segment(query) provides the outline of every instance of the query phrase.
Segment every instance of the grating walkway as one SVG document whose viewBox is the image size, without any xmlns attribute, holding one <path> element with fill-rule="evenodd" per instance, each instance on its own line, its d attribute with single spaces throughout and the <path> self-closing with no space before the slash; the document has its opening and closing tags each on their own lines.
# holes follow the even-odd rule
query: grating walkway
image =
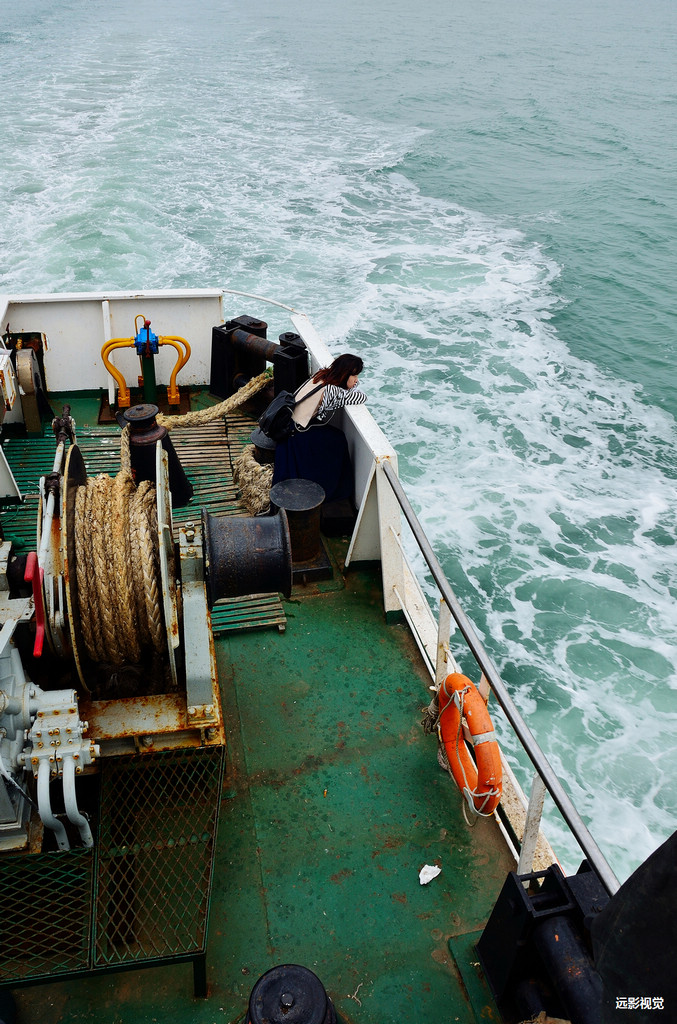
<svg viewBox="0 0 677 1024">
<path fill-rule="evenodd" d="M 195 490 L 190 504 L 172 511 L 175 535 L 181 526 L 200 517 L 203 507 L 213 516 L 239 516 L 248 514 L 233 480 L 233 464 L 249 442 L 255 423 L 238 410 L 226 417 L 200 427 L 174 428 L 169 435 L 185 471 Z M 23 555 L 36 548 L 39 480 L 53 469 L 55 439 L 48 435 L 42 438 L 11 437 L 3 440 L 3 451 L 25 500 L 21 505 L 8 507 L 0 515 L 0 522 L 6 539 L 12 541 L 16 552 Z M 278 594 L 249 596 L 217 602 L 211 612 L 214 634 L 273 627 L 283 630 L 287 621 Z M 120 432 L 117 427 L 98 426 L 77 429 L 77 439 L 89 477 L 101 474 L 116 475 L 120 464 Z"/>
<path fill-rule="evenodd" d="M 8 901 L 3 916 L 3 934 L 12 940 L 4 941 L 0 961 L 0 984 L 53 977 L 57 975 L 195 953 L 204 949 L 220 794 L 224 765 L 223 746 L 159 752 L 145 757 L 104 758 L 100 764 L 101 793 L 88 807 L 95 837 L 94 848 L 75 848 L 64 855 L 47 850 L 30 856 L 9 854 L 3 860 L 3 888 Z"/>
</svg>

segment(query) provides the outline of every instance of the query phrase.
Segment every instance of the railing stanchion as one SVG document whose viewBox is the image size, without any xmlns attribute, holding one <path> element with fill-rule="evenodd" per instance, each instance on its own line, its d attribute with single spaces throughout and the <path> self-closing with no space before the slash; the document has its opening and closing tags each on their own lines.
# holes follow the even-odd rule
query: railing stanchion
<svg viewBox="0 0 677 1024">
<path fill-rule="evenodd" d="M 545 785 L 539 774 L 534 773 L 521 843 L 520 854 L 517 867 L 517 874 L 525 874 L 533 871 L 533 865 L 540 828 L 546 790 Z"/>
<path fill-rule="evenodd" d="M 452 617 L 450 610 L 443 597 L 440 602 L 438 621 L 438 632 L 436 666 L 435 685 L 438 690 L 449 672 L 448 659 Z"/>
</svg>

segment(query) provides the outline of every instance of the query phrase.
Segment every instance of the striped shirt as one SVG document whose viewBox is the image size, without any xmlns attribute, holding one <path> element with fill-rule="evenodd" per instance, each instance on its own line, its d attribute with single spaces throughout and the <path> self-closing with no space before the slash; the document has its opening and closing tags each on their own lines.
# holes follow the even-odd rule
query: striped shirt
<svg viewBox="0 0 677 1024">
<path fill-rule="evenodd" d="M 311 392 L 317 385 L 310 379 L 296 392 L 298 401 L 293 416 L 297 429 L 303 430 L 311 425 L 328 422 L 334 412 L 346 405 L 354 405 L 363 404 L 367 399 L 366 394 L 355 388 L 349 390 L 335 385 L 326 385 L 319 391 L 308 399 L 303 396 Z"/>
<path fill-rule="evenodd" d="M 320 422 L 326 422 L 330 417 L 333 412 L 347 405 L 357 405 L 365 403 L 367 399 L 366 394 L 355 387 L 349 390 L 331 384 L 326 386 L 322 398 L 320 405 L 315 417 Z"/>
</svg>

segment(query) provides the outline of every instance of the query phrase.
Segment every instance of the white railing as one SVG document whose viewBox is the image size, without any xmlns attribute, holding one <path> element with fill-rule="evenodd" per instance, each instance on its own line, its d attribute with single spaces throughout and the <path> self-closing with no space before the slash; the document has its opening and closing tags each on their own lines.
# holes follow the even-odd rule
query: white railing
<svg viewBox="0 0 677 1024">
<path fill-rule="evenodd" d="M 549 793 L 592 868 L 611 895 L 619 888 L 619 882 L 530 730 L 526 724 L 456 597 L 406 495 L 395 470 L 387 459 L 376 465 L 375 472 L 386 481 L 404 516 L 435 583 L 441 597 L 437 641 L 437 655 L 433 673 L 430 655 L 424 652 L 425 658 L 438 684 L 446 675 L 449 656 L 449 639 L 452 620 L 460 632 L 535 771 L 524 825 L 517 871 L 521 874 L 530 872 L 538 839 L 545 795 Z M 390 586 L 398 595 L 401 607 L 415 635 L 416 613 L 412 614 L 405 595 L 398 591 L 405 585 L 402 577 L 390 581 Z M 419 644 L 422 650 L 431 646 L 420 639 Z M 401 542 L 396 529 L 391 529 L 392 534 Z"/>
</svg>

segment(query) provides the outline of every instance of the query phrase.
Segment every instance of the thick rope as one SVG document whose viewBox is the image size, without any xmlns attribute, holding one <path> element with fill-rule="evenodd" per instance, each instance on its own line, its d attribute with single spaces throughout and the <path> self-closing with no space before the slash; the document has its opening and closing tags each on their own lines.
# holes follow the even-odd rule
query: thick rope
<svg viewBox="0 0 677 1024">
<path fill-rule="evenodd" d="M 120 448 L 120 471 L 126 473 L 131 474 L 131 458 L 130 435 L 129 424 L 123 428 L 121 433 Z"/>
<path fill-rule="evenodd" d="M 421 722 L 424 732 L 428 735 L 437 731 L 440 717 L 439 708 L 438 691 L 435 690 L 429 706 L 424 710 Z"/>
<path fill-rule="evenodd" d="M 156 422 L 170 430 L 176 426 L 192 426 L 205 424 L 224 417 L 233 410 L 246 402 L 271 382 L 272 378 L 270 371 L 266 370 L 251 380 L 234 394 L 216 406 L 181 415 L 167 416 L 159 413 L 156 417 Z"/>
<path fill-rule="evenodd" d="M 246 446 L 233 464 L 233 478 L 239 488 L 244 504 L 253 516 L 267 511 L 270 506 L 270 491 L 273 474 L 273 464 L 260 465 L 255 458 L 255 445 Z"/>
<path fill-rule="evenodd" d="M 102 473 L 79 487 L 76 495 L 74 532 L 78 600 L 83 641 L 89 657 L 96 662 L 109 662 L 116 665 L 139 662 L 143 649 L 151 647 L 160 654 L 166 649 L 166 643 L 160 599 L 161 590 L 157 516 L 155 487 L 146 481 L 136 488 L 131 471 L 129 428 L 125 426 L 121 438 L 120 471 L 114 479 Z M 221 418 L 251 398 L 270 382 L 271 374 L 266 370 L 217 406 L 181 416 L 157 415 L 156 421 L 170 430 L 173 426 L 196 426 Z M 272 478 L 272 467 L 261 467 L 262 484 L 268 474 Z"/>
<path fill-rule="evenodd" d="M 94 662 L 109 662 L 116 665 L 139 662 L 144 648 L 151 647 L 160 654 L 166 647 L 160 601 L 160 576 L 155 487 L 147 481 L 136 487 L 130 471 L 128 428 L 124 429 L 121 442 L 121 470 L 114 479 L 102 473 L 79 487 L 76 495 L 74 533 L 78 600 L 83 641 L 88 655 Z"/>
</svg>

